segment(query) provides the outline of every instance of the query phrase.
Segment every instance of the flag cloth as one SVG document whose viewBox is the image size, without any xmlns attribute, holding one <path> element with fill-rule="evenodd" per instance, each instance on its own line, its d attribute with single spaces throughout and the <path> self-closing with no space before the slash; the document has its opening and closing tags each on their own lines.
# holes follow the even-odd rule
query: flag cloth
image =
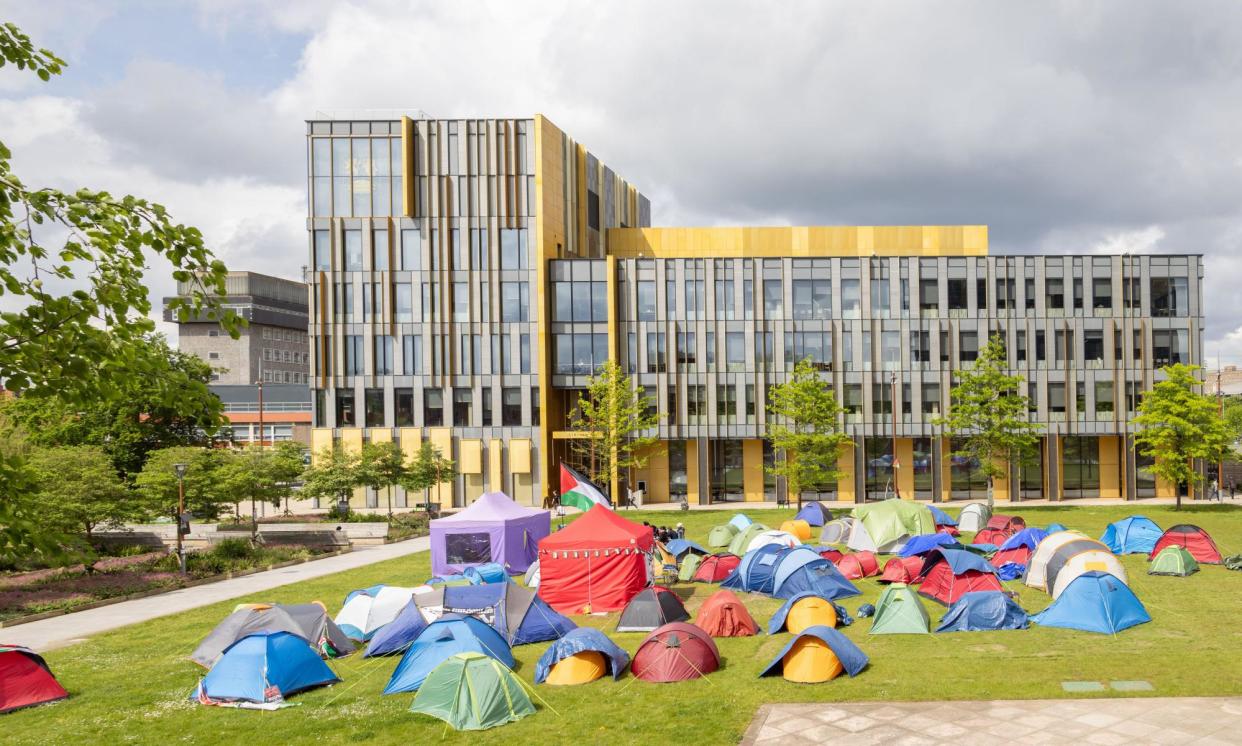
<svg viewBox="0 0 1242 746">
<path fill-rule="evenodd" d="M 597 487 L 580 474 L 562 463 L 560 481 L 561 492 L 560 501 L 562 505 L 574 507 L 585 512 L 597 504 L 611 508 L 610 502 Z"/>
</svg>

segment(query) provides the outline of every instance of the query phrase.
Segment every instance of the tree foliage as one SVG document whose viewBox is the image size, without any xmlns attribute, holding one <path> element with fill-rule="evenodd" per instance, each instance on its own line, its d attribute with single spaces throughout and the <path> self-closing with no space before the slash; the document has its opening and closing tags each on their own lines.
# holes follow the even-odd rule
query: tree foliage
<svg viewBox="0 0 1242 746">
<path fill-rule="evenodd" d="M 229 492 L 221 474 L 232 455 L 227 449 L 184 447 L 172 447 L 151 452 L 142 470 L 135 479 L 135 489 L 142 499 L 143 513 L 150 517 L 175 517 L 178 505 L 178 480 L 174 471 L 174 464 L 183 463 L 187 465 L 184 481 L 186 510 L 199 519 L 212 519 L 219 515 L 223 507 L 233 503 L 234 493 Z"/>
<path fill-rule="evenodd" d="M 1167 376 L 1144 395 L 1132 423 L 1136 429 L 1134 439 L 1137 450 L 1155 460 L 1150 470 L 1157 477 L 1172 485 L 1188 484 L 1192 486 L 1201 482 L 1203 478 L 1193 467 L 1193 461 L 1197 459 L 1214 462 L 1223 458 L 1230 448 L 1231 436 L 1225 423 L 1219 415 L 1217 402 L 1211 397 L 1194 391 L 1200 384 L 1194 373 L 1199 366 L 1177 364 L 1160 369 Z M 1177 503 L 1180 509 L 1182 495 L 1179 489 Z"/>
<path fill-rule="evenodd" d="M 768 469 L 771 474 L 786 478 L 788 496 L 795 498 L 807 489 L 820 489 L 830 486 L 844 475 L 838 468 L 838 461 L 845 448 L 852 442 L 849 436 L 839 431 L 839 419 L 844 410 L 838 403 L 827 381 L 823 379 L 808 358 L 796 364 L 793 372 L 785 382 L 770 388 L 768 409 L 775 421 L 768 426 L 768 437 L 774 449 L 784 456 Z"/>
<path fill-rule="evenodd" d="M 451 459 L 445 458 L 429 440 L 423 440 L 416 455 L 406 466 L 398 483 L 410 494 L 424 492 L 454 479 L 457 474 L 456 465 Z"/>
<path fill-rule="evenodd" d="M 358 466 L 358 478 L 360 483 L 376 490 L 387 489 L 388 514 L 392 514 L 392 490 L 395 485 L 399 484 L 406 470 L 405 457 L 400 445 L 394 442 L 368 442 L 363 445 Z"/>
<path fill-rule="evenodd" d="M 69 535 L 83 533 L 89 539 L 96 528 L 140 518 L 142 514 L 140 503 L 118 477 L 106 453 L 96 446 L 67 446 L 33 449 L 27 458 L 38 487 L 36 498 L 41 519 L 62 533 Z"/>
<path fill-rule="evenodd" d="M 222 450 L 216 474 L 218 495 L 222 500 L 235 505 L 246 500 L 250 501 L 252 516 L 256 511 L 257 503 L 267 503 L 277 507 L 291 494 L 292 486 L 304 469 L 301 445 L 290 442 L 281 442 L 270 448 L 253 445 L 234 451 Z"/>
<path fill-rule="evenodd" d="M 334 444 L 320 450 L 315 456 L 312 465 L 305 469 L 302 475 L 303 486 L 300 493 L 307 498 L 327 499 L 334 502 L 342 499 L 347 500 L 355 487 L 360 486 L 358 465 L 360 461 L 359 454 L 338 444 Z"/>
<path fill-rule="evenodd" d="M 973 460 L 989 481 L 1008 476 L 1015 465 L 1022 462 L 1037 444 L 1041 426 L 1029 420 L 1029 400 L 1022 392 L 1023 376 L 1008 374 L 1007 356 L 1002 338 L 997 334 L 991 338 L 981 351 L 973 366 L 955 372 L 956 383 L 951 392 L 949 411 L 945 417 L 937 418 L 933 423 L 943 426 L 947 435 L 957 439 L 961 446 L 952 455 Z"/>
<path fill-rule="evenodd" d="M 570 441 L 571 447 L 579 456 L 587 472 L 587 478 L 606 491 L 611 489 L 612 480 L 624 470 L 642 467 L 649 458 L 652 446 L 659 440 L 653 435 L 644 433 L 651 431 L 659 424 L 660 415 L 650 410 L 647 398 L 621 369 L 615 360 L 610 359 L 587 380 L 587 386 L 570 418 L 570 428 L 588 435 Z"/>
</svg>

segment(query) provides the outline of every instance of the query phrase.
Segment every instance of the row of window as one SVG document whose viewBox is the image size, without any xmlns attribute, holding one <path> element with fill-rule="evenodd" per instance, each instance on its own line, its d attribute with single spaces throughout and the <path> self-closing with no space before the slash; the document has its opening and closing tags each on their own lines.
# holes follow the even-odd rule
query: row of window
<svg viewBox="0 0 1242 746">
<path fill-rule="evenodd" d="M 459 427 L 507 427 L 538 426 L 540 422 L 539 388 L 503 387 L 500 391 L 500 412 L 494 412 L 491 387 L 476 388 L 426 388 L 422 390 L 422 427 L 454 426 Z M 335 427 L 387 427 L 384 390 L 373 388 L 364 389 L 363 408 L 360 419 L 353 388 L 338 388 L 335 392 Z M 393 401 L 394 422 L 391 426 L 406 427 L 415 425 L 415 393 L 413 389 L 399 388 L 394 390 Z M 327 426 L 324 390 L 316 390 L 316 426 Z M 523 395 L 528 395 L 529 419 L 523 413 Z M 475 401 L 479 403 L 478 422 L 475 418 Z"/>
<path fill-rule="evenodd" d="M 283 341 L 298 344 L 307 344 L 308 336 L 306 332 L 297 330 L 264 326 L 261 330 L 261 338 L 265 340 L 278 341 Z"/>
<path fill-rule="evenodd" d="M 430 367 L 424 365 L 423 335 L 404 335 L 400 337 L 401 365 L 397 367 L 395 356 L 396 338 L 392 336 L 378 336 L 371 338 L 373 357 L 371 370 L 367 369 L 365 355 L 367 339 L 364 335 L 343 335 L 343 375 L 438 375 L 447 371 L 443 362 L 450 356 L 456 359 L 455 369 L 451 372 L 462 375 L 517 374 L 529 375 L 532 371 L 531 335 L 526 333 L 495 335 L 465 334 L 447 338 L 442 335 L 431 335 Z M 485 338 L 490 339 L 491 357 L 486 359 L 483 354 Z M 446 339 L 454 340 L 455 349 L 446 349 Z M 324 364 L 325 374 L 331 374 L 331 364 Z"/>
<path fill-rule="evenodd" d="M 264 361 L 271 362 L 295 364 L 309 364 L 309 352 L 285 350 L 264 347 L 262 350 L 262 357 Z"/>
<path fill-rule="evenodd" d="M 294 371 L 274 371 L 265 369 L 262 373 L 262 379 L 264 383 L 306 384 L 310 382 L 310 374 L 306 372 Z"/>
<path fill-rule="evenodd" d="M 337 322 L 376 321 L 384 317 L 386 284 L 377 282 L 342 282 L 333 284 L 334 316 Z M 454 322 L 491 322 L 492 297 L 490 293 L 491 283 L 487 281 L 477 282 L 455 281 L 448 284 L 451 291 L 449 317 Z M 525 281 L 500 282 L 500 321 L 507 323 L 530 322 L 530 283 Z M 397 282 L 387 286 L 391 306 L 395 323 L 409 323 L 414 321 L 413 284 L 406 282 Z M 423 282 L 420 286 L 421 321 L 435 321 L 441 302 L 441 283 Z M 470 286 L 476 285 L 480 313 L 476 319 L 471 312 L 471 297 Z M 361 285 L 361 314 L 355 303 L 355 289 Z"/>
<path fill-rule="evenodd" d="M 399 231 L 398 244 L 390 247 L 389 230 L 385 228 L 371 229 L 370 265 L 364 263 L 365 253 L 362 230 L 350 228 L 341 230 L 336 268 L 340 271 L 423 271 L 424 267 L 431 271 L 444 269 L 486 271 L 491 267 L 493 250 L 499 252 L 499 270 L 527 270 L 533 266 L 528 245 L 528 228 L 504 228 L 499 230 L 498 246 L 489 245 L 488 228 L 450 229 L 441 234 L 435 227 L 427 231 L 427 241 L 425 246 L 418 228 L 404 228 Z M 331 232 L 325 228 L 312 231 L 312 261 L 316 271 L 330 272 L 333 268 Z M 441 237 L 447 243 L 441 246 Z M 463 241 L 462 232 L 468 235 Z"/>
</svg>

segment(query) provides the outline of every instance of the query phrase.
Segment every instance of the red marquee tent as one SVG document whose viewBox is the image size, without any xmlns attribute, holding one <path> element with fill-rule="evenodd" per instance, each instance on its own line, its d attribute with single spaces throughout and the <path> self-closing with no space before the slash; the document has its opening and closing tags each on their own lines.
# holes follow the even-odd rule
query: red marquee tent
<svg viewBox="0 0 1242 746">
<path fill-rule="evenodd" d="M 0 713 L 66 698 L 68 694 L 55 678 L 41 656 L 24 647 L 0 645 Z"/>
<path fill-rule="evenodd" d="M 620 610 L 649 583 L 649 563 L 646 554 L 652 551 L 654 542 L 651 528 L 624 519 L 608 508 L 598 504 L 566 527 L 540 540 L 538 549 L 540 572 L 539 596 L 558 612 L 570 614 Z"/>
</svg>

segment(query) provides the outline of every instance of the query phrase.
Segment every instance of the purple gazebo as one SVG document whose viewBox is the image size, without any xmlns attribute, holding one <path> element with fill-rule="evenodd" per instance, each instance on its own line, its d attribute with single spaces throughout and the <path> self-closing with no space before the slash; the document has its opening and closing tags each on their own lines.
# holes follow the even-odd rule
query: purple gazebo
<svg viewBox="0 0 1242 746">
<path fill-rule="evenodd" d="M 491 562 L 499 563 L 511 574 L 524 573 L 537 557 L 538 542 L 550 533 L 551 511 L 522 507 L 502 492 L 487 492 L 468 507 L 453 515 L 430 521 L 432 572 L 437 575 L 457 574 L 470 567 Z"/>
</svg>

